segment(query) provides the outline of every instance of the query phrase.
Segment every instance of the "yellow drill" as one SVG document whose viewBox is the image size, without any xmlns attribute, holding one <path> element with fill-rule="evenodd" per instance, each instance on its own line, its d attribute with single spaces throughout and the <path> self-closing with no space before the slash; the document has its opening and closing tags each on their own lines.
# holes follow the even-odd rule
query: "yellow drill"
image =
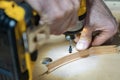
<svg viewBox="0 0 120 80">
<path fill-rule="evenodd" d="M 28 49 L 28 40 L 26 32 L 28 28 L 32 28 L 32 25 L 38 25 L 38 23 L 40 19 L 39 15 L 32 9 L 30 5 L 23 1 L 24 2 L 17 3 L 11 0 L 7 1 L 8 0 L 0 0 L 0 80 L 32 80 L 32 62 L 36 60 L 37 56 L 37 51 L 30 53 Z M 80 6 L 80 10 L 78 12 L 79 18 L 81 21 L 84 17 L 86 13 L 86 6 L 85 4 L 86 0 L 81 0 Z M 81 29 L 73 31 L 69 31 L 64 34 L 69 37 L 66 38 L 70 41 L 75 38 L 73 37 L 75 33 L 82 29 L 82 26 Z M 70 47 L 69 51 L 70 53 L 72 52 L 71 47 Z"/>
</svg>

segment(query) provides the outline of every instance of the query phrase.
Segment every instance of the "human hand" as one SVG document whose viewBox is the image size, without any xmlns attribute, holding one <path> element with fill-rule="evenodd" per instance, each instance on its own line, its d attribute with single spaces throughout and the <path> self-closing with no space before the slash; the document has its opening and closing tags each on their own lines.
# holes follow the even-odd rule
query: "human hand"
<svg viewBox="0 0 120 80">
<path fill-rule="evenodd" d="M 69 27 L 73 27 L 75 26 L 78 19 L 78 16 L 77 15 L 80 4 L 80 0 L 26 0 L 33 8 L 34 9 L 40 14 L 41 18 L 40 23 L 44 23 L 46 18 L 49 26 L 50 26 L 50 30 L 51 34 L 55 34 L 57 35 L 65 32 Z"/>
<path fill-rule="evenodd" d="M 113 36 L 117 31 L 118 25 L 115 19 L 108 8 L 107 7 L 104 3 L 103 0 L 94 0 L 94 1 L 91 6 L 88 1 L 87 4 L 87 15 L 85 21 L 85 23 L 83 31 L 82 31 L 80 36 L 77 36 L 76 40 L 75 38 L 75 42 L 77 42 L 76 47 L 78 50 L 83 50 L 87 48 L 91 45 L 93 46 L 100 45 L 102 44 Z M 93 37 L 94 32 L 97 32 L 95 31 L 99 31 L 99 34 L 93 38 L 92 35 Z"/>
</svg>

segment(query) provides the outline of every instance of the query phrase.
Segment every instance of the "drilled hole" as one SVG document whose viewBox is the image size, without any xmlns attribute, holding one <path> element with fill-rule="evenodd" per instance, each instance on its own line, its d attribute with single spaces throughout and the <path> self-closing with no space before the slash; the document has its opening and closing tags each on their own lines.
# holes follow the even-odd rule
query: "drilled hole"
<svg viewBox="0 0 120 80">
<path fill-rule="evenodd" d="M 45 64 L 46 65 L 53 61 L 51 58 L 47 57 L 43 59 L 42 64 Z"/>
</svg>

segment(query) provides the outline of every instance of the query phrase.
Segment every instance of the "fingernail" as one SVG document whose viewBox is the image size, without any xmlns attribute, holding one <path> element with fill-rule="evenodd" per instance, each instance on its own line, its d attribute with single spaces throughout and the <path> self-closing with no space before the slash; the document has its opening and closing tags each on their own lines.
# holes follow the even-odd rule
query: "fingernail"
<svg viewBox="0 0 120 80">
<path fill-rule="evenodd" d="M 79 50 L 84 50 L 88 48 L 88 41 L 82 39 L 81 41 L 80 39 L 76 45 L 76 48 Z"/>
</svg>

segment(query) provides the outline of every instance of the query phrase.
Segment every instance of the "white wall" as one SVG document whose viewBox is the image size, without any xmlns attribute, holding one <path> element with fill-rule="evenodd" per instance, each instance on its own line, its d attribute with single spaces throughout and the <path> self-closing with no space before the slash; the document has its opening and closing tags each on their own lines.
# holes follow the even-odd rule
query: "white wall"
<svg viewBox="0 0 120 80">
<path fill-rule="evenodd" d="M 113 14 L 120 23 L 120 0 L 104 0 L 107 5 L 112 12 Z"/>
</svg>

